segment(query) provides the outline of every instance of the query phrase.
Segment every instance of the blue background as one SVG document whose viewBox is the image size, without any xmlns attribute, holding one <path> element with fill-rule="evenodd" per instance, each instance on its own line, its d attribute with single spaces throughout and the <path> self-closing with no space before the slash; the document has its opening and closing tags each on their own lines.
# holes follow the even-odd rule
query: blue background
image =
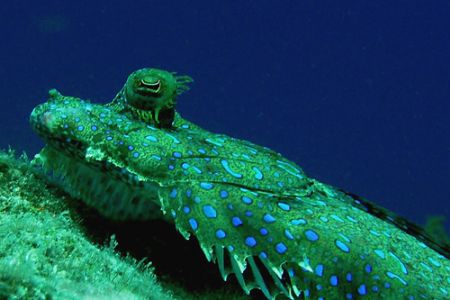
<svg viewBox="0 0 450 300">
<path fill-rule="evenodd" d="M 0 114 L 0 148 L 10 146 L 35 154 L 43 144 L 28 126 L 28 116 L 34 106 L 45 101 L 48 89 L 56 87 L 61 93 L 107 103 L 122 86 L 129 73 L 141 67 L 156 67 L 191 75 L 195 80 L 192 90 L 179 98 L 179 110 L 184 117 L 212 131 L 224 133 L 270 147 L 302 166 L 309 175 L 367 198 L 417 222 L 424 223 L 426 215 L 437 214 L 449 216 L 450 198 L 450 1 L 360 1 L 356 2 L 318 1 L 127 1 L 63 1 L 37 1 L 18 1 L 0 6 L 1 59 L 0 70 L 1 109 Z"/>
</svg>

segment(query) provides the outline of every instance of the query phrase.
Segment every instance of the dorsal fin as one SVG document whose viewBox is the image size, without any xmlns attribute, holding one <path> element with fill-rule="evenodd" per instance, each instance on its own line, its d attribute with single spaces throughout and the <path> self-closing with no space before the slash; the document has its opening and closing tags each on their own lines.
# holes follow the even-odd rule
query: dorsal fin
<svg viewBox="0 0 450 300">
<path fill-rule="evenodd" d="M 353 206 L 363 210 L 370 214 L 375 216 L 385 221 L 394 225 L 398 228 L 419 240 L 440 254 L 450 259 L 450 244 L 443 241 L 439 241 L 434 238 L 428 233 L 426 232 L 424 228 L 396 214 L 361 197 L 352 193 L 343 190 L 339 190 L 354 199 Z"/>
</svg>

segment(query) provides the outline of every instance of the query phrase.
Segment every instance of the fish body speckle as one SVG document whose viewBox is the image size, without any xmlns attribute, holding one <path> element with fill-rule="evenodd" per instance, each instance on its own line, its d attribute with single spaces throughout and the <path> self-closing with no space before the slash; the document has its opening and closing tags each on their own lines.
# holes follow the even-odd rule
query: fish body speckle
<svg viewBox="0 0 450 300">
<path fill-rule="evenodd" d="M 98 105 L 52 91 L 49 101 L 36 107 L 30 118 L 32 127 L 48 143 L 36 159 L 45 168 L 63 176 L 66 191 L 95 208 L 106 217 L 117 219 L 142 219 L 161 218 L 172 223 L 184 237 L 197 239 L 207 259 L 215 262 L 224 279 L 233 273 L 245 292 L 258 287 L 269 300 L 283 293 L 287 298 L 365 299 L 449 299 L 450 267 L 448 249 L 432 241 L 420 229 L 367 201 L 308 177 L 301 168 L 270 149 L 223 135 L 209 132 L 184 119 L 173 110 L 176 96 L 187 90 L 186 84 L 192 80 L 188 77 L 174 78 L 157 69 L 144 69 L 134 74 L 131 88 L 139 87 L 141 94 L 130 93 L 127 83 L 110 105 Z M 175 80 L 166 95 L 164 80 Z"/>
</svg>

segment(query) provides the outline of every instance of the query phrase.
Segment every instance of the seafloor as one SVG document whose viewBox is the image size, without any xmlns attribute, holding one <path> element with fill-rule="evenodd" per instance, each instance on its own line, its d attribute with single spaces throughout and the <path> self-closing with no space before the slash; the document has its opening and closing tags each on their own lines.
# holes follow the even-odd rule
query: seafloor
<svg viewBox="0 0 450 300">
<path fill-rule="evenodd" d="M 39 170 L 31 166 L 27 157 L 15 158 L 14 151 L 0 151 L 0 299 L 214 299 L 247 299 L 233 281 L 224 283 L 220 277 L 217 268 L 206 260 L 194 241 L 186 241 L 173 229 L 159 223 L 117 224 L 104 220 L 94 212 L 75 199 L 73 199 L 58 188 L 58 182 L 49 182 Z M 175 247 L 177 256 L 171 256 L 168 247 Z M 142 230 L 144 225 L 154 227 L 147 230 Z M 157 260 L 161 268 L 158 273 Z M 173 231 L 169 237 L 167 231 Z"/>
</svg>

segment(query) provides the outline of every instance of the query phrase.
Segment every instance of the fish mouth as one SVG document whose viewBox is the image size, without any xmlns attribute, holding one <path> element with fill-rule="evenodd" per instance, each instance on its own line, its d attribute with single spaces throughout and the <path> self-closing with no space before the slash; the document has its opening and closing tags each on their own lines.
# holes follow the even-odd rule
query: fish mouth
<svg viewBox="0 0 450 300">
<path fill-rule="evenodd" d="M 87 146 L 81 141 L 72 136 L 58 134 L 58 130 L 61 126 L 55 113 L 53 113 L 46 103 L 44 103 L 34 108 L 30 116 L 30 124 L 32 128 L 43 140 L 54 148 L 68 153 L 73 156 L 82 157 L 86 150 Z"/>
</svg>

